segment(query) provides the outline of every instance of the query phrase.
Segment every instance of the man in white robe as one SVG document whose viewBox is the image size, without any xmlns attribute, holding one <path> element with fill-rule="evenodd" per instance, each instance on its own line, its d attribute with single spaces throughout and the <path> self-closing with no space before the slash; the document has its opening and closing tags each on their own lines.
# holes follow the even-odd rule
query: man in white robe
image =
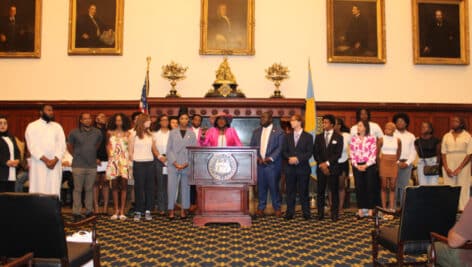
<svg viewBox="0 0 472 267">
<path fill-rule="evenodd" d="M 26 129 L 25 136 L 28 148 L 31 154 L 31 159 L 29 185 L 29 193 L 35 193 L 54 194 L 60 196 L 60 192 L 62 176 L 62 171 L 61 160 L 65 151 L 66 147 L 64 131 L 60 124 L 53 121 L 54 119 L 53 107 L 50 105 L 43 105 L 40 111 L 41 118 L 29 124 Z"/>
</svg>

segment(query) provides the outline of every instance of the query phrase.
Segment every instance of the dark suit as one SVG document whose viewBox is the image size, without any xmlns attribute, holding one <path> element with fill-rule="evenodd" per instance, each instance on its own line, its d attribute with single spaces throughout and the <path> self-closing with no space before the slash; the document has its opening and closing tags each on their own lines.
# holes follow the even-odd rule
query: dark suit
<svg viewBox="0 0 472 267">
<path fill-rule="evenodd" d="M 10 158 L 11 154 L 10 153 L 9 148 L 5 140 L 0 135 L 0 181 L 7 181 L 9 176 L 10 168 L 6 163 Z M 20 153 L 15 138 L 9 134 L 8 138 L 12 141 L 14 148 L 14 159 L 19 161 L 20 157 Z"/>
<path fill-rule="evenodd" d="M 97 25 L 92 21 L 91 17 L 88 14 L 80 17 L 77 22 L 76 37 L 76 47 L 106 47 L 106 45 L 100 41 L 99 37 L 101 33 L 105 30 L 105 25 L 96 17 L 94 17 L 95 21 Z M 82 38 L 82 34 L 87 34 L 89 38 L 87 39 Z M 97 36 L 97 29 L 99 33 Z M 98 30 L 97 28 L 98 24 Z"/>
<path fill-rule="evenodd" d="M 309 182 L 311 171 L 309 160 L 312 155 L 313 139 L 312 135 L 304 131 L 303 131 L 296 145 L 295 146 L 294 133 L 287 134 L 283 150 L 283 156 L 286 160 L 290 157 L 297 157 L 299 163 L 295 165 L 288 164 L 286 170 L 286 183 L 287 205 L 287 211 L 286 216 L 290 217 L 294 215 L 295 207 L 295 201 L 297 190 L 297 182 L 298 184 L 298 190 L 304 217 L 311 217 L 310 213 L 308 189 L 309 189 Z"/>
<path fill-rule="evenodd" d="M 368 24 L 367 20 L 362 16 L 364 15 L 360 15 L 358 16 L 353 16 L 351 19 L 346 32 L 346 40 L 351 48 L 355 48 L 354 47 L 356 43 L 360 43 L 360 45 L 359 52 L 364 51 L 367 49 L 368 41 Z"/>
<path fill-rule="evenodd" d="M 0 23 L 0 34 L 5 35 L 6 39 L 6 43 L 0 43 L 0 51 L 6 51 L 11 52 L 20 51 L 24 51 L 24 47 L 21 46 L 22 42 L 24 38 L 22 38 L 24 34 L 23 27 L 21 23 L 21 19 L 18 19 L 18 17 L 15 17 L 14 21 L 10 21 L 10 17 L 6 16 L 1 18 Z"/>
<path fill-rule="evenodd" d="M 460 57 L 460 42 L 457 31 L 450 25 L 445 21 L 439 23 L 435 21 L 435 22 L 430 25 L 429 26 L 426 37 L 425 44 L 430 49 L 430 53 L 423 56 L 438 57 L 452 57 L 450 58 Z"/>
<path fill-rule="evenodd" d="M 329 170 L 330 174 L 326 175 L 322 172 L 321 168 L 317 168 L 317 178 L 318 182 L 317 191 L 317 209 L 319 218 L 324 218 L 325 192 L 327 183 L 329 183 L 329 188 L 332 194 L 331 215 L 333 219 L 337 219 L 338 214 L 339 200 L 338 189 L 339 191 L 339 180 L 340 168 L 338 161 L 341 156 L 343 149 L 343 137 L 335 132 L 331 134 L 328 145 L 326 145 L 325 132 L 324 132 L 317 135 L 315 139 L 315 143 L 313 147 L 313 155 L 318 164 L 329 162 Z"/>
<path fill-rule="evenodd" d="M 263 160 L 266 158 L 270 158 L 274 160 L 266 164 L 264 163 L 257 165 L 258 179 L 257 183 L 258 189 L 258 200 L 259 198 L 258 210 L 265 210 L 267 199 L 267 190 L 269 189 L 274 210 L 280 210 L 281 206 L 281 199 L 279 189 L 279 184 L 282 161 L 282 154 L 281 156 L 284 140 L 284 134 L 282 130 L 274 127 L 273 127 L 268 138 L 267 146 L 265 155 L 261 155 L 260 151 L 261 143 L 262 127 L 257 128 L 253 133 L 251 140 L 250 145 L 259 147 L 258 150 L 258 158 Z"/>
</svg>

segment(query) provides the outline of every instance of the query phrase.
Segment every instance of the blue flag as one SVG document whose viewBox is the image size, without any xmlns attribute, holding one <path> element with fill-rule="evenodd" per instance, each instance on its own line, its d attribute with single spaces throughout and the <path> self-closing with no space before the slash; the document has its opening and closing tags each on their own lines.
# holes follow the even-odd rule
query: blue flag
<svg viewBox="0 0 472 267">
<path fill-rule="evenodd" d="M 309 133 L 315 138 L 316 136 L 316 104 L 314 96 L 312 77 L 311 70 L 310 61 L 308 64 L 308 81 L 306 94 L 305 117 L 305 125 L 304 130 Z M 310 164 L 312 172 L 311 175 L 312 177 L 316 177 L 316 163 L 312 156 L 310 159 Z"/>
</svg>

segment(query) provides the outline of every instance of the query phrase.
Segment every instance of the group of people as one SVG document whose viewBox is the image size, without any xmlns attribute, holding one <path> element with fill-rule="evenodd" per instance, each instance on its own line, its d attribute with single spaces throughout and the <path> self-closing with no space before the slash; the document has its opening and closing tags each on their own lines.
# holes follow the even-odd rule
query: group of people
<svg viewBox="0 0 472 267">
<path fill-rule="evenodd" d="M 330 217 L 334 222 L 338 219 L 344 203 L 346 181 L 352 168 L 355 184 L 359 219 L 372 216 L 374 206 L 380 204 L 385 208 L 395 209 L 402 198 L 403 189 L 408 185 L 414 163 L 419 155 L 417 171 L 420 185 L 438 184 L 439 173 L 424 173 L 424 166 L 435 166 L 442 162 L 444 183 L 462 186 L 459 209 L 464 209 L 470 195 L 470 158 L 472 154 L 472 136 L 466 131 L 464 120 L 459 117 L 452 117 L 451 129 L 441 140 L 435 137 L 432 124 L 428 122 L 421 123 L 421 135 L 417 138 L 408 131 L 409 117 L 404 113 L 395 114 L 392 121 L 386 124 L 383 131 L 380 126 L 370 120 L 370 112 L 364 108 L 357 112 L 357 123 L 349 130 L 341 119 L 329 114 L 322 116 L 322 132 L 315 137 L 303 130 L 304 124 L 302 115 L 293 115 L 290 119 L 291 130 L 287 132 L 275 126 L 271 112 L 263 112 L 260 117 L 260 127 L 254 130 L 249 146 L 257 147 L 257 184 L 258 204 L 255 217 L 264 217 L 269 192 L 276 217 L 282 217 L 280 185 L 281 176 L 285 174 L 286 199 L 287 207 L 284 218 L 288 220 L 294 219 L 296 198 L 298 192 L 303 217 L 308 220 L 312 218 L 309 202 L 309 184 L 312 167 L 309 160 L 313 157 L 317 164 L 317 218 L 323 221 L 325 214 L 326 192 L 329 187 Z M 158 213 L 171 219 L 175 218 L 174 210 L 176 202 L 180 199 L 180 218 L 187 218 L 187 212 L 196 210 L 196 187 L 189 185 L 188 146 L 243 146 L 237 131 L 231 127 L 232 117 L 227 114 L 219 114 L 210 117 L 211 128 L 202 127 L 202 117 L 197 115 L 190 116 L 184 108 L 175 119 L 165 115 L 154 118 L 139 112 L 132 113 L 131 119 L 123 113 L 114 114 L 108 120 L 102 112 L 93 119 L 90 113 L 80 113 L 78 126 L 66 138 L 61 125 L 54 121 L 54 113 L 52 105 L 43 105 L 40 110 L 40 118 L 27 126 L 25 136 L 29 156 L 28 163 L 29 191 L 60 195 L 62 167 L 66 162 L 71 162 L 74 192 L 72 213 L 76 219 L 96 213 L 107 213 L 110 185 L 112 190 L 114 209 L 111 219 L 128 219 L 125 210 L 129 185 L 134 186 L 131 198 L 134 203 L 134 220 L 152 220 L 151 211 L 157 206 Z M 5 115 L 0 117 L 0 180 L 25 180 L 17 173 L 21 158 L 17 139 L 8 133 L 8 123 Z M 98 200 L 100 191 L 103 195 L 104 207 L 101 211 Z M 85 212 L 83 214 L 82 191 L 85 191 Z"/>
</svg>

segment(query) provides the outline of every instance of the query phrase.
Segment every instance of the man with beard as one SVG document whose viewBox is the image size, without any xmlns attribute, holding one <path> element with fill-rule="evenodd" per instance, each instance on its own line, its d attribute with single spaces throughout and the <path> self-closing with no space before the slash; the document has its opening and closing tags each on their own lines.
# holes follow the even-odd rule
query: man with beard
<svg viewBox="0 0 472 267">
<path fill-rule="evenodd" d="M 82 208 L 82 193 L 85 188 L 85 198 L 86 216 L 90 216 L 93 212 L 93 186 L 96 180 L 97 160 L 97 151 L 103 139 L 102 134 L 98 129 L 92 127 L 92 118 L 90 113 L 82 113 L 79 118 L 79 127 L 70 132 L 68 142 L 68 148 L 73 156 L 72 167 L 74 185 L 73 206 L 72 213 L 75 220 L 82 218 L 81 212 Z"/>
<path fill-rule="evenodd" d="M 29 124 L 26 129 L 25 137 L 31 156 L 29 186 L 29 193 L 40 193 L 60 195 L 61 182 L 62 176 L 62 170 L 60 162 L 66 149 L 65 137 L 64 132 L 60 124 L 54 122 L 54 114 L 52 105 L 46 104 L 41 106 L 39 119 Z"/>
<path fill-rule="evenodd" d="M 256 217 L 263 217 L 267 202 L 267 194 L 269 190 L 272 201 L 272 206 L 275 212 L 275 217 L 281 217 L 281 198 L 279 190 L 279 185 L 282 162 L 282 150 L 284 142 L 284 134 L 282 130 L 273 125 L 273 120 L 272 113 L 268 112 L 261 113 L 260 122 L 260 126 L 253 132 L 250 145 L 253 146 L 259 147 L 258 151 L 257 164 L 258 179 L 257 183 L 258 189 L 258 199 L 259 201 L 256 213 Z"/>
</svg>

